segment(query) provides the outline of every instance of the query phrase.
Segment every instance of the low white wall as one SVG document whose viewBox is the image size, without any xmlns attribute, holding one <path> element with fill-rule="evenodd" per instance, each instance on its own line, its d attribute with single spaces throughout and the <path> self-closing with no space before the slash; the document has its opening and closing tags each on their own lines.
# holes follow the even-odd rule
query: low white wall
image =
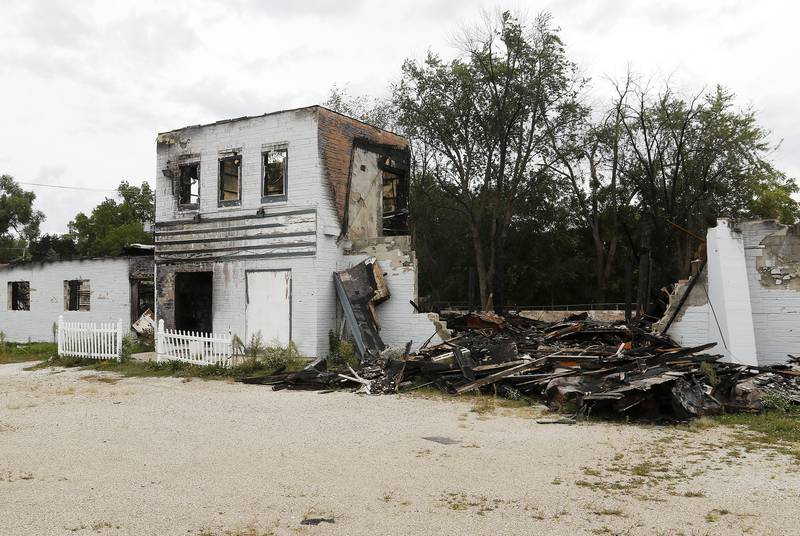
<svg viewBox="0 0 800 536">
<path fill-rule="evenodd" d="M 129 262 L 127 258 L 109 258 L 84 260 L 25 263 L 0 268 L 0 331 L 4 332 L 7 340 L 14 342 L 54 342 L 53 326 L 60 314 L 69 322 L 110 322 L 122 319 L 125 326 L 129 325 L 130 315 L 130 299 Z M 64 311 L 64 280 L 86 279 L 90 281 L 90 311 Z M 30 281 L 30 311 L 14 311 L 9 309 L 8 283 L 14 281 Z"/>
</svg>

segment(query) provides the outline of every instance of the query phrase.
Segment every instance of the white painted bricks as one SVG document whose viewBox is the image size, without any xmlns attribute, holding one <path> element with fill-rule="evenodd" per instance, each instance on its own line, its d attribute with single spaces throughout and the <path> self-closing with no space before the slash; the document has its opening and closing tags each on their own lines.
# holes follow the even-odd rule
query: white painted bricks
<svg viewBox="0 0 800 536">
<path fill-rule="evenodd" d="M 14 342 L 38 341 L 55 342 L 54 328 L 61 314 L 66 322 L 108 322 L 130 318 L 130 301 L 129 262 L 127 258 L 104 258 L 84 260 L 28 263 L 0 268 L 0 330 L 5 333 L 7 340 Z M 64 311 L 64 280 L 85 279 L 90 280 L 90 311 Z M 30 311 L 9 311 L 7 285 L 10 281 L 30 281 Z"/>
<path fill-rule="evenodd" d="M 711 306 L 723 336 L 723 348 L 716 348 L 734 363 L 757 365 L 757 357 L 744 248 L 741 234 L 734 231 L 727 220 L 719 219 L 716 227 L 709 229 L 707 234 L 708 276 L 708 290 Z"/>
</svg>

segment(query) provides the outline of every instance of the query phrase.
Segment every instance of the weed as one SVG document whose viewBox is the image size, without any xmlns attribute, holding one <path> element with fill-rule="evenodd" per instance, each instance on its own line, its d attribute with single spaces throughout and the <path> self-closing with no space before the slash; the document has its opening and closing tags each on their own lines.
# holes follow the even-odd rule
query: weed
<svg viewBox="0 0 800 536">
<path fill-rule="evenodd" d="M 708 380 L 709 384 L 712 386 L 717 386 L 720 382 L 715 370 L 711 363 L 707 362 L 703 362 L 700 366 L 701 370 Z"/>
<path fill-rule="evenodd" d="M 291 342 L 285 347 L 276 344 L 271 346 L 264 343 L 260 332 L 252 335 L 248 343 L 243 342 L 238 336 L 233 336 L 234 354 L 233 360 L 236 367 L 268 369 L 272 371 L 295 370 L 301 368 L 304 363 L 295 344 Z"/>
<path fill-rule="evenodd" d="M 618 508 L 602 508 L 598 509 L 594 507 L 591 511 L 592 514 L 600 516 L 613 516 L 624 517 L 624 511 Z"/>
<path fill-rule="evenodd" d="M 329 370 L 336 370 L 349 372 L 348 366 L 355 369 L 359 366 L 359 359 L 352 344 L 348 341 L 341 338 L 332 329 L 329 333 L 329 352 L 327 356 L 327 362 Z"/>
<path fill-rule="evenodd" d="M 709 523 L 716 522 L 720 520 L 722 516 L 732 513 L 728 510 L 724 509 L 713 509 L 704 516 L 704 519 Z"/>
<path fill-rule="evenodd" d="M 701 491 L 688 491 L 684 492 L 683 496 L 689 498 L 700 498 L 705 497 L 705 494 Z"/>
<path fill-rule="evenodd" d="M 583 470 L 584 474 L 588 476 L 599 477 L 602 475 L 601 471 L 591 468 L 586 467 L 588 468 L 583 468 Z"/>
</svg>

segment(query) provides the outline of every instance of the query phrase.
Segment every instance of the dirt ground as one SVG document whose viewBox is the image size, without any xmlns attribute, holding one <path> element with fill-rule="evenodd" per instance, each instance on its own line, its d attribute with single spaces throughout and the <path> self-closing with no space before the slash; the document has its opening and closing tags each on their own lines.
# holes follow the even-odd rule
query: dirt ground
<svg viewBox="0 0 800 536">
<path fill-rule="evenodd" d="M 110 374 L 68 369 L 23 370 L 24 364 L 0 365 L 0 535 L 212 535 L 553 534 L 799 534 L 800 473 L 794 460 L 766 451 L 744 452 L 730 429 L 719 427 L 695 431 L 678 428 L 597 423 L 570 425 L 536 424 L 537 408 L 489 409 L 470 401 L 441 401 L 409 396 L 366 397 L 347 393 L 273 392 L 268 387 L 172 378 L 119 378 Z"/>
</svg>

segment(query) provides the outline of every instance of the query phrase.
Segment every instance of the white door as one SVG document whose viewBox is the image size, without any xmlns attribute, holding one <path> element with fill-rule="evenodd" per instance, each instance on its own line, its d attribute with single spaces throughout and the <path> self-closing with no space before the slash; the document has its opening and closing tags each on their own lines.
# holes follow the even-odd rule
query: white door
<svg viewBox="0 0 800 536">
<path fill-rule="evenodd" d="M 260 333 L 264 344 L 286 346 L 291 340 L 291 270 L 276 270 L 274 271 L 246 271 L 247 296 L 246 313 L 247 344 L 253 335 Z"/>
</svg>

